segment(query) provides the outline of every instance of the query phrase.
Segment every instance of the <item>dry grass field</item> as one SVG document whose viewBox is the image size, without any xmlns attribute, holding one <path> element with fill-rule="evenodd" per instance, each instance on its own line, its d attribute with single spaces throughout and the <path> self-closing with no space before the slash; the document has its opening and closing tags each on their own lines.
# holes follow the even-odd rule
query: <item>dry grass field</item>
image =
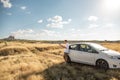
<svg viewBox="0 0 120 80">
<path fill-rule="evenodd" d="M 63 59 L 63 48 L 61 48 L 58 44 L 42 43 L 38 42 L 34 43 L 24 42 L 18 42 L 13 41 L 15 42 L 1 42 L 0 45 L 0 80 L 120 80 L 120 71 L 119 69 L 111 70 L 111 69 L 107 71 L 101 70 L 92 66 L 85 65 L 83 64 L 73 63 L 70 65 L 65 63 Z M 120 43 L 101 43 L 102 45 L 106 47 L 120 52 Z"/>
</svg>

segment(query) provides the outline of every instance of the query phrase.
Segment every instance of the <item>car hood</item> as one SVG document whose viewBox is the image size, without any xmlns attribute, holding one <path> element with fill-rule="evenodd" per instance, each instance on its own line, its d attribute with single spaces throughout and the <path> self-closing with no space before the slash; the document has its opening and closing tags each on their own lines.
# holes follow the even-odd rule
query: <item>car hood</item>
<svg viewBox="0 0 120 80">
<path fill-rule="evenodd" d="M 104 51 L 101 51 L 104 53 L 111 56 L 120 56 L 120 53 L 116 51 L 112 50 L 108 50 Z"/>
</svg>

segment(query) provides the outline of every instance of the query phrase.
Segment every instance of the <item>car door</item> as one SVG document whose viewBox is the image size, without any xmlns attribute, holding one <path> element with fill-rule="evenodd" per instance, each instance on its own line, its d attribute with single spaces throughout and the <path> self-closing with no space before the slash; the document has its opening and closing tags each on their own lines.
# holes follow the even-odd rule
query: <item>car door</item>
<svg viewBox="0 0 120 80">
<path fill-rule="evenodd" d="M 71 61 L 75 62 L 79 62 L 79 58 L 77 57 L 80 51 L 79 50 L 79 44 L 72 44 L 74 45 L 70 45 L 69 48 L 69 56 L 71 60 Z"/>
<path fill-rule="evenodd" d="M 95 57 L 97 54 L 97 52 L 90 46 L 86 44 L 80 44 L 79 46 L 79 50 L 76 54 L 76 57 L 79 62 L 89 64 L 93 64 L 91 65 L 95 64 Z"/>
</svg>

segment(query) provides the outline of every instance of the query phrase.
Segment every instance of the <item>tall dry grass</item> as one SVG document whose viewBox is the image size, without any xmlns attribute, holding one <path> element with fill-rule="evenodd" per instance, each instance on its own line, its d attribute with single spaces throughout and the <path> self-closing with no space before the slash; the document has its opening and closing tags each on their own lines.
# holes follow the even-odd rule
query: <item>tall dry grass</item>
<svg viewBox="0 0 120 80">
<path fill-rule="evenodd" d="M 102 43 L 102 45 L 110 49 L 120 52 L 120 43 Z"/>
<path fill-rule="evenodd" d="M 98 69 L 93 66 L 84 65 L 84 64 L 73 63 L 70 65 L 66 64 L 63 59 L 63 50 L 58 44 L 38 43 L 14 42 L 7 42 L 7 45 L 3 44 L 5 43 L 0 43 L 0 80 L 120 80 L 120 71 L 119 69 L 113 70 L 109 70 L 106 72 L 103 70 Z M 120 43 L 102 43 L 102 45 L 106 47 L 120 52 Z"/>
</svg>

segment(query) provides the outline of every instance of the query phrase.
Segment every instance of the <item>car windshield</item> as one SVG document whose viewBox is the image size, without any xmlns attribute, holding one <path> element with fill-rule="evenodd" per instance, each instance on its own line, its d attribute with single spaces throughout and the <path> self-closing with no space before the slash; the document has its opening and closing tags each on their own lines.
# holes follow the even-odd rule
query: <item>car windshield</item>
<svg viewBox="0 0 120 80">
<path fill-rule="evenodd" d="M 98 44 L 92 43 L 94 44 L 91 44 L 93 47 L 101 51 L 105 51 L 108 50 L 108 49 Z"/>
</svg>

